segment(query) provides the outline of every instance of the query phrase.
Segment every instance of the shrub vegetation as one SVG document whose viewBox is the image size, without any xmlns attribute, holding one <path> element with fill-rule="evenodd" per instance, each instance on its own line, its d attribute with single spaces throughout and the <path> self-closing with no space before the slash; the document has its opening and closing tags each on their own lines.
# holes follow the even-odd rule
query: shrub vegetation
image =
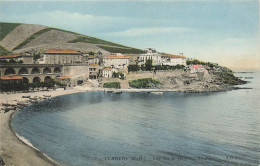
<svg viewBox="0 0 260 166">
<path fill-rule="evenodd" d="M 12 53 L 0 45 L 0 56 L 8 54 Z"/>
<path fill-rule="evenodd" d="M 121 82 L 107 82 L 105 83 L 104 83 L 103 87 L 106 88 L 117 88 L 117 89 L 121 88 L 120 83 Z"/>
<path fill-rule="evenodd" d="M 135 88 L 139 89 L 142 88 L 156 88 L 157 86 L 160 82 L 157 80 L 150 78 L 143 78 L 145 79 L 141 79 L 133 80 L 129 82 L 129 86 Z"/>
<path fill-rule="evenodd" d="M 113 53 L 117 53 L 128 54 L 139 54 L 144 53 L 144 51 L 139 49 L 126 47 L 120 47 L 122 48 L 116 47 L 103 46 L 99 46 L 97 47 L 101 47 L 100 48 Z"/>
<path fill-rule="evenodd" d="M 8 34 L 12 31 L 19 25 L 21 24 L 18 23 L 0 23 L 0 41 Z"/>
</svg>

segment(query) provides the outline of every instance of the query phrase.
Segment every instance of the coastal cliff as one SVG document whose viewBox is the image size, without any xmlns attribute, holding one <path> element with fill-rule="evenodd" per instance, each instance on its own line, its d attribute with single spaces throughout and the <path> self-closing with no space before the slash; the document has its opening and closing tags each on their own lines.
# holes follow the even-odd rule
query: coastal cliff
<svg viewBox="0 0 260 166">
<path fill-rule="evenodd" d="M 151 78 L 159 81 L 159 83 L 151 85 L 146 89 L 157 89 L 174 91 L 189 92 L 208 92 L 230 90 L 233 86 L 248 83 L 236 77 L 235 77 L 232 71 L 226 68 L 222 67 L 212 69 L 201 72 L 190 73 L 190 69 L 186 71 L 182 69 L 176 70 L 159 71 L 153 72 L 155 71 L 149 71 L 129 72 L 126 76 L 124 80 L 116 78 L 103 78 L 102 83 L 113 81 L 114 83 L 115 81 L 120 83 L 122 89 L 136 89 L 130 86 L 129 87 L 129 82 L 146 78 Z"/>
</svg>

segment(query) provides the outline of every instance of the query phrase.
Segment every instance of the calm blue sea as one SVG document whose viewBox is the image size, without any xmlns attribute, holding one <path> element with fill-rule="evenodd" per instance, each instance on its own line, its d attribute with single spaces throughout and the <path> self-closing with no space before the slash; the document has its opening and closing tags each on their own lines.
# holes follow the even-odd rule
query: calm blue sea
<svg viewBox="0 0 260 166">
<path fill-rule="evenodd" d="M 91 165 L 127 165 L 131 166 L 173 165 L 238 165 L 260 165 L 260 86 L 259 73 L 236 74 L 242 77 L 254 77 L 246 80 L 252 82 L 241 86 L 254 88 L 212 93 L 189 93 L 171 92 L 160 95 L 141 93 L 128 93 L 116 94 L 100 92 L 90 92 L 57 97 L 28 107 L 19 112 L 13 119 L 12 125 L 17 133 L 27 139 L 36 147 L 63 165 L 84 166 Z"/>
</svg>

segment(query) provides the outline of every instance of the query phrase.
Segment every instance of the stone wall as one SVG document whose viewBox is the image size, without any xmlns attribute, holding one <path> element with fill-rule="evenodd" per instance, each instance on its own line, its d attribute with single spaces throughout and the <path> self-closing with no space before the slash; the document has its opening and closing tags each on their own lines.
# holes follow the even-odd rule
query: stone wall
<svg viewBox="0 0 260 166">
<path fill-rule="evenodd" d="M 75 66 L 77 65 L 73 66 L 75 65 L 71 66 L 63 66 L 63 71 L 61 72 L 64 72 L 64 75 L 69 76 L 71 79 L 71 83 L 75 85 L 76 85 L 78 80 L 81 80 L 86 81 L 89 77 L 89 67 L 86 65 L 81 65 Z"/>
</svg>

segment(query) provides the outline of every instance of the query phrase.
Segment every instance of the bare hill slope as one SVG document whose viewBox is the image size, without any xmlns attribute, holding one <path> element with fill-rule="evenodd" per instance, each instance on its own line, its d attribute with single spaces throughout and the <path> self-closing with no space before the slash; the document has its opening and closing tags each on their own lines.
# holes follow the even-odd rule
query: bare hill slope
<svg viewBox="0 0 260 166">
<path fill-rule="evenodd" d="M 0 45 L 4 48 L 15 53 L 19 53 L 31 50 L 39 51 L 43 51 L 51 48 L 62 49 L 73 49 L 85 52 L 93 51 L 96 52 L 100 51 L 104 54 L 107 54 L 111 52 L 124 53 L 130 54 L 143 53 L 142 50 L 107 41 L 93 37 L 82 35 L 77 33 L 55 28 L 40 25 L 24 24 L 20 24 L 12 30 L 8 31 L 8 34 L 5 35 L 2 40 L 0 38 Z M 1 32 L 1 26 L 0 28 L 0 34 Z M 7 23 L 3 23 L 6 25 Z M 12 23 L 9 24 L 12 25 Z"/>
<path fill-rule="evenodd" d="M 37 25 L 27 24 L 22 24 L 18 26 L 12 31 L 3 38 L 4 39 L 0 41 L 0 45 L 1 45 L 7 49 L 9 50 L 13 50 L 14 48 L 25 40 L 32 35 L 42 29 L 46 28 L 46 26 Z"/>
</svg>

